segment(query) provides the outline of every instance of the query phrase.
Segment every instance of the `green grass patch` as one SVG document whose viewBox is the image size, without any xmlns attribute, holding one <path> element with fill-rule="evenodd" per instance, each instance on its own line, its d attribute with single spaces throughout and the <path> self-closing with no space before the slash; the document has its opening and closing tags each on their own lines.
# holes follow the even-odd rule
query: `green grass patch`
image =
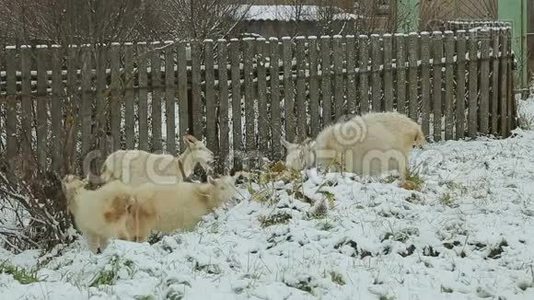
<svg viewBox="0 0 534 300">
<path fill-rule="evenodd" d="M 26 270 L 26 269 L 11 265 L 5 261 L 1 263 L 0 264 L 0 273 L 3 273 L 12 275 L 15 280 L 22 284 L 29 284 L 37 282 L 39 282 L 35 271 L 31 270 Z"/>
</svg>

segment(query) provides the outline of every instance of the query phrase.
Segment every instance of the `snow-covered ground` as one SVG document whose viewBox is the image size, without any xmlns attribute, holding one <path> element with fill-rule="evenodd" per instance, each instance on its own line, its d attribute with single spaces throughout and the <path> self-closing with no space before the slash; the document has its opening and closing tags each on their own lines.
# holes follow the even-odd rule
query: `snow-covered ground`
<svg viewBox="0 0 534 300">
<path fill-rule="evenodd" d="M 240 186 L 240 198 L 234 203 L 205 218 L 195 231 L 167 236 L 153 245 L 115 241 L 100 255 L 91 255 L 83 240 L 41 258 L 36 250 L 14 255 L 0 249 L 0 256 L 10 264 L 36 271 L 38 282 L 22 285 L 10 274 L 0 274 L 0 298 L 7 299 L 247 299 L 468 299 L 484 298 L 505 299 L 534 299 L 534 131 L 516 130 L 516 136 L 505 140 L 479 139 L 475 141 L 451 141 L 432 144 L 414 154 L 413 161 L 423 182 L 421 192 L 402 189 L 395 182 L 371 181 L 340 174 L 319 174 L 311 170 L 304 176 L 303 184 L 280 182 Z M 520 105 L 523 112 L 534 116 L 534 98 Z M 318 214 L 322 202 L 327 205 L 326 215 Z"/>
</svg>

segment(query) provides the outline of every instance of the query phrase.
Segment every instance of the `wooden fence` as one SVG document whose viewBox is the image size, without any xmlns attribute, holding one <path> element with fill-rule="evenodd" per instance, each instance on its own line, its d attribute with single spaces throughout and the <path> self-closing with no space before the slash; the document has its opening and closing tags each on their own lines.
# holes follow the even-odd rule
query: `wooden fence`
<svg viewBox="0 0 534 300">
<path fill-rule="evenodd" d="M 346 114 L 397 110 L 420 122 L 430 140 L 458 139 L 491 134 L 505 138 L 515 126 L 515 110 L 513 96 L 511 39 L 509 27 L 475 31 L 454 31 L 387 35 L 283 38 L 205 41 L 201 42 L 116 44 L 95 46 L 7 47 L 0 57 L 0 97 L 1 104 L 0 136 L 1 154 L 11 162 L 31 147 L 41 165 L 61 172 L 65 160 L 81 160 L 93 150 L 101 150 L 103 156 L 116 149 L 138 149 L 175 153 L 184 147 L 180 136 L 188 132 L 205 139 L 207 144 L 217 155 L 222 168 L 227 168 L 247 157 L 281 159 L 283 152 L 279 137 L 301 141 L 307 136 L 314 136 L 324 127 Z M 71 149 L 76 157 L 67 155 L 64 149 Z"/>
</svg>

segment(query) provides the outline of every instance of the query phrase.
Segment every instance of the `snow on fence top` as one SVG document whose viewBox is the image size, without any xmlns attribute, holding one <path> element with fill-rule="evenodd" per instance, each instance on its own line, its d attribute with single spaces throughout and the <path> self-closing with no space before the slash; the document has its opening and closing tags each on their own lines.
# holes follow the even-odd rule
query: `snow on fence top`
<svg viewBox="0 0 534 300">
<path fill-rule="evenodd" d="M 0 91 L 7 104 L 2 106 L 0 135 L 6 137 L 8 158 L 18 155 L 18 127 L 25 132 L 45 133 L 48 125 L 56 131 L 65 116 L 57 108 L 67 104 L 63 99 L 70 99 L 77 107 L 81 125 L 77 128 L 81 146 L 78 150 L 82 157 L 95 145 L 106 144 L 94 140 L 108 137 L 96 133 L 109 132 L 115 147 L 138 148 L 150 151 L 168 151 L 173 153 L 182 146 L 179 136 L 188 132 L 205 139 L 209 148 L 217 152 L 225 168 L 258 151 L 272 159 L 279 159 L 283 152 L 278 138 L 283 135 L 289 140 L 302 140 L 307 136 L 315 136 L 320 129 L 346 114 L 396 110 L 420 122 L 426 135 L 433 140 L 452 139 L 488 134 L 508 136 L 515 125 L 515 109 L 513 99 L 513 79 L 510 29 L 506 28 L 480 31 L 464 31 L 361 36 L 323 36 L 319 38 L 239 39 L 170 44 L 166 47 L 150 45 L 117 45 L 106 49 L 79 47 L 68 55 L 58 49 L 35 48 L 9 49 L 3 52 Z M 38 139 L 42 162 L 47 164 L 49 153 L 59 153 L 63 146 L 57 134 Z M 20 117 L 32 114 L 27 104 L 33 101 L 48 114 L 39 114 L 36 121 L 18 123 Z M 93 114 L 93 109 L 103 109 L 109 102 L 112 107 L 101 114 Z M 58 167 L 62 158 L 59 154 L 50 160 Z M 169 118 L 165 112 L 170 109 L 176 110 Z M 191 61 L 185 56 L 189 48 L 192 54 Z M 17 110 L 18 102 L 23 102 L 22 111 Z M 149 132 L 154 134 L 148 143 Z"/>
</svg>

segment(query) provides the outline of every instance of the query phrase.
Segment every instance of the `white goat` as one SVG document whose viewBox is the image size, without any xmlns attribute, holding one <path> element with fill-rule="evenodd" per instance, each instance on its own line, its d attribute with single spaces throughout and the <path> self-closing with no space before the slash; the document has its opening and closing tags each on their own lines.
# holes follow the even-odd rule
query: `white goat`
<svg viewBox="0 0 534 300">
<path fill-rule="evenodd" d="M 369 113 L 362 116 L 356 116 L 345 122 L 336 123 L 325 128 L 320 132 L 313 144 L 307 141 L 299 145 L 282 141 L 287 150 L 286 166 L 299 170 L 313 166 L 314 162 L 320 168 L 328 169 L 340 164 L 345 171 L 374 176 L 390 170 L 397 170 L 404 180 L 409 160 L 409 155 L 413 146 L 423 146 L 426 142 L 423 133 L 419 124 L 404 115 L 394 112 L 385 113 Z"/>
<path fill-rule="evenodd" d="M 151 229 L 166 233 L 170 233 L 178 229 L 189 229 L 199 222 L 203 216 L 230 199 L 235 195 L 236 191 L 234 184 L 235 178 L 227 175 L 218 179 L 212 179 L 210 176 L 207 183 L 198 183 L 182 182 L 171 185 L 159 185 L 151 183 L 146 183 L 134 189 L 133 193 L 135 196 L 136 202 L 132 210 L 135 217 L 134 221 L 128 225 L 129 234 L 136 241 L 145 241 L 150 233 Z"/>
<path fill-rule="evenodd" d="M 119 181 L 113 181 L 106 184 L 96 190 L 85 190 L 85 182 L 73 175 L 67 175 L 62 181 L 62 187 L 68 202 L 68 207 L 74 218 L 77 228 L 82 232 L 86 239 L 90 250 L 96 253 L 103 251 L 111 238 L 131 239 L 128 234 L 127 225 L 131 205 L 134 201 L 130 193 L 131 188 Z"/>
<path fill-rule="evenodd" d="M 101 178 L 105 183 L 114 180 L 120 180 L 126 184 L 137 185 L 147 182 L 154 182 L 162 184 L 171 184 L 182 181 L 189 177 L 193 172 L 196 165 L 199 164 L 209 173 L 211 172 L 211 164 L 213 161 L 213 152 L 208 149 L 203 143 L 191 135 L 187 135 L 182 138 L 187 146 L 185 151 L 181 155 L 177 157 L 167 154 L 155 154 L 140 150 L 119 150 L 109 155 L 102 166 L 102 173 Z"/>
</svg>

